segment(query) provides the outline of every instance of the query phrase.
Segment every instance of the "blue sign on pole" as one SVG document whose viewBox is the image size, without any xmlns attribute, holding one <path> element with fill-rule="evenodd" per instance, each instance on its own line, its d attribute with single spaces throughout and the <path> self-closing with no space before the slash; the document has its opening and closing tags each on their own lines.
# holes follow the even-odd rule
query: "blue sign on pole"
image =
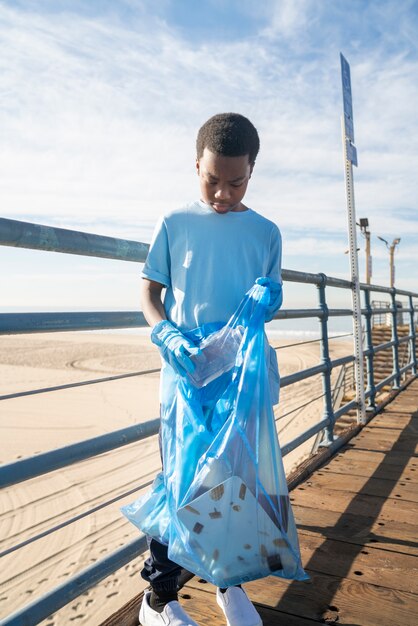
<svg viewBox="0 0 418 626">
<path fill-rule="evenodd" d="M 343 99 L 344 121 L 344 129 L 346 140 L 346 151 L 348 160 L 354 165 L 357 166 L 357 152 L 354 143 L 354 134 L 353 113 L 352 100 L 351 85 L 350 68 L 349 64 L 343 55 L 340 52 Z"/>
</svg>

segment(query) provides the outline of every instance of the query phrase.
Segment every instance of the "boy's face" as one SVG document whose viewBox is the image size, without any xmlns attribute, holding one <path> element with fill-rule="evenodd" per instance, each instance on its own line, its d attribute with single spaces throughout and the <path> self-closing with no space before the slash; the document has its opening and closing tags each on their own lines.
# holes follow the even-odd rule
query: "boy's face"
<svg viewBox="0 0 418 626">
<path fill-rule="evenodd" d="M 249 161 L 249 155 L 233 157 L 216 154 L 205 148 L 202 157 L 196 161 L 196 166 L 200 182 L 201 197 L 204 202 L 208 204 L 219 214 L 223 214 L 233 211 L 242 211 L 246 208 L 241 202 L 244 197 L 253 168 Z"/>
</svg>

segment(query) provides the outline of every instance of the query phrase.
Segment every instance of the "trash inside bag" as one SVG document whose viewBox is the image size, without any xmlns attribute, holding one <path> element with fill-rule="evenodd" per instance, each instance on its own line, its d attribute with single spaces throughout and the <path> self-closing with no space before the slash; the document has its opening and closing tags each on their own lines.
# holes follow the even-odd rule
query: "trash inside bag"
<svg viewBox="0 0 418 626">
<path fill-rule="evenodd" d="M 246 295 L 226 326 L 209 333 L 203 327 L 186 334 L 202 351 L 194 358 L 195 370 L 187 377 L 180 377 L 167 365 L 162 372 L 166 393 L 162 396 L 161 421 L 163 472 L 157 475 L 150 492 L 121 509 L 125 516 L 146 534 L 168 546 L 168 557 L 179 565 L 219 587 L 224 588 L 270 575 L 301 580 L 308 578 L 302 568 L 297 533 L 289 498 L 274 418 L 268 376 L 267 344 L 264 329 L 265 313 L 270 296 L 268 287 L 255 284 Z"/>
<path fill-rule="evenodd" d="M 200 353 L 196 355 L 191 355 L 191 360 L 195 367 L 192 373 L 189 373 L 189 377 L 193 384 L 198 387 L 202 387 L 234 367 L 237 355 L 244 333 L 244 329 L 241 325 L 235 328 L 225 326 L 206 337 L 199 344 Z"/>
</svg>

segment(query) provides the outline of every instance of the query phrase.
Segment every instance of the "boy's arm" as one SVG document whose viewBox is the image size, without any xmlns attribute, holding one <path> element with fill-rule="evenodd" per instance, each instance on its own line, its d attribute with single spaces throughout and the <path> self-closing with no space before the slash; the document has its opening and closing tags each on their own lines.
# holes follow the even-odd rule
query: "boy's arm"
<svg viewBox="0 0 418 626">
<path fill-rule="evenodd" d="M 141 304 L 143 313 L 148 324 L 152 327 L 151 340 L 158 348 L 162 357 L 166 360 L 177 373 L 183 376 L 194 371 L 195 367 L 190 358 L 191 355 L 196 355 L 201 351 L 190 341 L 171 323 L 167 319 L 166 312 L 161 297 L 162 290 L 164 286 L 162 283 L 143 278 L 141 288 Z"/>
<path fill-rule="evenodd" d="M 163 302 L 162 303 L 161 295 L 164 285 L 155 281 L 143 278 L 142 280 L 140 297 L 142 310 L 145 318 L 149 325 L 153 327 L 159 322 L 167 319 L 167 317 Z"/>
</svg>

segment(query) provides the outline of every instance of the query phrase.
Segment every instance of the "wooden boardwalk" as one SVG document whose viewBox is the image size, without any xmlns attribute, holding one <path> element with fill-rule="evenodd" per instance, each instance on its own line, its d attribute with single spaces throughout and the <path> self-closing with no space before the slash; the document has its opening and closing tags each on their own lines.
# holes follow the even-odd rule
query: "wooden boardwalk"
<svg viewBox="0 0 418 626">
<path fill-rule="evenodd" d="M 418 378 L 334 456 L 290 493 L 298 528 L 304 567 L 311 577 L 310 582 L 288 582 L 272 577 L 246 585 L 246 589 L 262 617 L 264 626 L 307 626 L 320 623 L 350 626 L 416 626 L 418 622 L 418 464 L 417 451 L 418 429 Z M 225 620 L 214 598 L 214 586 L 194 578 L 180 591 L 180 601 L 192 617 L 202 626 L 224 626 Z M 116 618 L 106 620 L 105 625 L 131 626 L 133 613 L 137 615 L 139 597 Z"/>
</svg>

